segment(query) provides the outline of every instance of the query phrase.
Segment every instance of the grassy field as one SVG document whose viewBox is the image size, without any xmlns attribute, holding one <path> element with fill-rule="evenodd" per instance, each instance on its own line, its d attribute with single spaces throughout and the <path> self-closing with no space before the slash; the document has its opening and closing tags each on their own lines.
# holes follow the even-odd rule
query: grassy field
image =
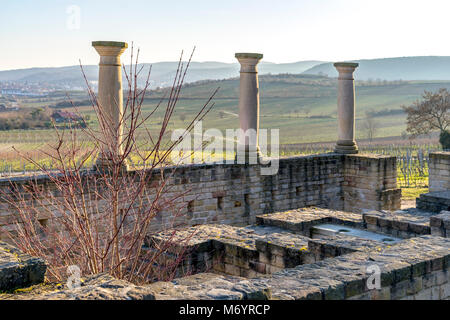
<svg viewBox="0 0 450 320">
<path fill-rule="evenodd" d="M 318 76 L 297 75 L 273 76 L 260 76 L 261 105 L 260 114 L 260 127 L 268 129 L 276 128 L 280 129 L 280 139 L 282 144 L 335 141 L 337 129 L 336 108 L 336 87 L 337 83 L 336 79 Z M 399 81 L 374 84 L 367 82 L 356 82 L 356 115 L 357 139 L 363 139 L 367 137 L 367 132 L 362 128 L 367 111 L 377 112 L 376 119 L 378 129 L 375 137 L 383 137 L 400 136 L 405 130 L 405 115 L 400 112 L 383 115 L 383 111 L 390 110 L 399 111 L 402 105 L 408 105 L 420 97 L 424 90 L 436 90 L 442 87 L 450 88 L 450 81 Z M 238 127 L 238 95 L 239 81 L 237 78 L 218 81 L 204 81 L 187 85 L 183 90 L 170 126 L 171 129 L 185 127 L 195 113 L 199 111 L 208 98 L 216 88 L 220 87 L 219 91 L 214 100 L 215 106 L 203 123 L 204 129 L 213 128 L 224 130 Z M 28 99 L 21 102 L 23 107 L 45 107 L 54 103 L 66 100 L 66 93 L 59 93 L 45 99 Z M 150 91 L 144 103 L 144 112 L 150 112 L 164 94 L 164 90 Z M 150 129 L 157 128 L 162 119 L 162 110 L 154 115 L 147 125 Z M 74 101 L 87 99 L 84 92 L 69 92 L 67 95 Z M 92 106 L 86 105 L 78 108 L 82 113 L 90 115 L 94 119 Z"/>
</svg>

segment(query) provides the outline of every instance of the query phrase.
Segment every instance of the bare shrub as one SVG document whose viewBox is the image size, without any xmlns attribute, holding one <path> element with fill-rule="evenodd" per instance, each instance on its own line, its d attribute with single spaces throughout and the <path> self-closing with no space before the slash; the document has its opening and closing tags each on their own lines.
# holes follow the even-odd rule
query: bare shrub
<svg viewBox="0 0 450 320">
<path fill-rule="evenodd" d="M 138 87 L 138 78 L 143 69 L 138 66 L 139 49 L 134 60 L 132 47 L 129 72 L 126 76 L 127 84 L 124 110 L 118 125 L 123 127 L 123 133 L 109 121 L 110 115 L 104 113 L 87 79 L 88 92 L 99 123 L 98 127 L 87 126 L 59 129 L 53 124 L 58 140 L 41 151 L 53 160 L 53 171 L 26 154 L 17 151 L 19 155 L 37 167 L 46 178 L 29 179 L 26 184 L 11 182 L 10 192 L 3 191 L 1 196 L 15 213 L 15 232 L 9 232 L 10 240 L 25 253 L 44 258 L 48 263 L 48 279 L 61 281 L 65 279 L 68 266 L 77 265 L 84 275 L 106 272 L 117 278 L 139 283 L 157 280 L 169 280 L 175 276 L 183 256 L 188 253 L 178 249 L 175 259 L 161 259 L 173 244 L 170 238 L 156 247 L 146 248 L 149 230 L 176 227 L 182 223 L 184 206 L 183 197 L 189 190 L 182 192 L 173 191 L 170 182 L 178 166 L 169 162 L 171 151 L 185 136 L 171 142 L 168 125 L 175 109 L 192 56 L 184 64 L 181 55 L 172 87 L 167 90 L 167 94 L 149 113 L 142 107 L 149 84 L 151 68 L 143 88 Z M 202 120 L 213 106 L 212 100 L 217 88 L 185 129 L 191 131 L 195 121 Z M 108 160 L 95 170 L 82 169 L 90 159 L 97 157 L 100 150 Z M 147 126 L 148 121 L 161 110 L 163 120 L 156 132 Z M 134 170 L 126 170 L 131 155 L 137 157 L 140 167 Z M 177 245 L 189 240 L 189 235 Z M 80 135 L 89 138 L 80 140 Z M 162 260 L 170 262 L 156 264 Z"/>
<path fill-rule="evenodd" d="M 379 125 L 375 119 L 371 114 L 370 112 L 366 112 L 366 118 L 365 118 L 362 126 L 367 136 L 367 139 L 370 141 L 368 142 L 372 142 L 378 131 Z"/>
</svg>

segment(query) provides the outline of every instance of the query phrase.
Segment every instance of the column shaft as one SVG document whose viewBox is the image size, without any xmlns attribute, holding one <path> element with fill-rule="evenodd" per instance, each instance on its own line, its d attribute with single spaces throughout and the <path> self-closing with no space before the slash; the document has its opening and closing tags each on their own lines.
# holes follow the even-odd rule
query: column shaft
<svg viewBox="0 0 450 320">
<path fill-rule="evenodd" d="M 260 155 L 258 143 L 259 119 L 259 86 L 257 65 L 264 55 L 256 53 L 236 53 L 235 57 L 236 57 L 241 65 L 240 74 L 240 86 L 239 109 L 239 114 L 240 128 L 245 135 L 240 138 L 238 151 L 241 150 L 245 150 L 245 157 L 246 161 L 252 161 L 256 162 Z"/>
<path fill-rule="evenodd" d="M 122 67 L 120 59 L 120 55 L 126 50 L 128 44 L 121 42 L 116 42 L 99 41 L 91 43 L 100 55 L 98 87 L 98 102 L 101 115 L 99 120 L 100 124 L 103 128 L 102 132 L 105 136 L 103 138 L 106 143 L 102 147 L 97 163 L 97 167 L 103 167 L 108 165 L 111 161 L 113 157 L 120 157 L 122 153 L 121 142 L 123 131 L 123 125 L 121 121 L 123 113 Z"/>
<path fill-rule="evenodd" d="M 335 63 L 334 65 L 339 72 L 338 83 L 338 140 L 334 152 L 348 154 L 353 154 L 358 152 L 357 145 L 355 139 L 355 89 L 353 73 L 358 65 L 357 63 Z"/>
</svg>

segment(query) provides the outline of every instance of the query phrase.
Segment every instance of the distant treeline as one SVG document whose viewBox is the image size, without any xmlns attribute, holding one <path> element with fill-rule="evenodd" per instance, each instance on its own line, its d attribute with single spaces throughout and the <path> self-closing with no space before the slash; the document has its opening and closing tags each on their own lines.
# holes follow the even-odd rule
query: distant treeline
<svg viewBox="0 0 450 320">
<path fill-rule="evenodd" d="M 52 128 L 53 126 L 52 118 L 53 116 L 51 111 L 47 109 L 37 108 L 30 109 L 26 110 L 23 109 L 13 114 L 15 115 L 2 118 L 0 118 L 0 131 L 14 130 L 39 129 L 45 129 Z M 57 123 L 57 127 L 61 129 L 66 128 L 75 128 L 86 127 L 86 123 L 83 121 L 76 121 L 72 122 L 68 120 L 61 122 L 55 121 L 59 123 Z M 86 116 L 85 119 L 89 121 L 89 116 Z"/>
<path fill-rule="evenodd" d="M 45 111 L 39 108 L 27 113 L 25 112 L 18 112 L 14 117 L 6 118 L 0 118 L 0 130 L 28 129 L 37 128 L 51 128 L 52 124 L 50 117 Z"/>
<path fill-rule="evenodd" d="M 376 111 L 369 111 L 366 113 L 370 116 L 374 117 L 378 117 L 391 116 L 404 114 L 404 110 L 402 109 L 382 109 L 384 110 Z"/>
<path fill-rule="evenodd" d="M 64 108 L 77 107 L 82 106 L 91 105 L 91 101 L 89 100 L 79 100 L 77 101 L 64 101 L 58 102 L 52 105 L 49 105 L 49 108 L 57 109 Z"/>
</svg>

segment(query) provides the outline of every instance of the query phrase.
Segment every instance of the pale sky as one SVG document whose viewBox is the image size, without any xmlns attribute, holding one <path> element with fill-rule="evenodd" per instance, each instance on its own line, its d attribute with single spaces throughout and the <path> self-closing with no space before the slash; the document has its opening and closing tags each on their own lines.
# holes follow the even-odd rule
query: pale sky
<svg viewBox="0 0 450 320">
<path fill-rule="evenodd" d="M 85 64 L 98 64 L 98 57 L 90 42 L 96 40 L 110 40 L 132 42 L 141 49 L 141 62 L 176 61 L 182 49 L 189 51 L 196 45 L 195 61 L 211 61 L 234 62 L 234 52 L 258 52 L 264 54 L 264 60 L 277 63 L 310 60 L 332 61 L 422 55 L 450 55 L 449 29 L 450 0 L 444 0 L 221 0 L 31 0 L 0 0 L 0 70 L 34 67 L 50 67 L 76 65 L 79 59 Z"/>
</svg>

